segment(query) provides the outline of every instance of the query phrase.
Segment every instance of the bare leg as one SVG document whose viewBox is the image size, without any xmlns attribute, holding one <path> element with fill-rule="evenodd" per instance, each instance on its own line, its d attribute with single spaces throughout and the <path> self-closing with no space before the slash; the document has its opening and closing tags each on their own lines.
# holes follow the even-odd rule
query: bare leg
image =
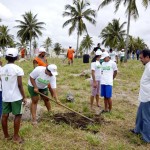
<svg viewBox="0 0 150 150">
<path fill-rule="evenodd" d="M 19 115 L 15 115 L 14 124 L 14 133 L 13 140 L 19 142 L 21 142 L 21 139 L 19 135 L 19 132 L 21 120 L 22 115 L 20 113 Z"/>
<path fill-rule="evenodd" d="M 8 129 L 8 120 L 9 114 L 3 114 L 2 117 L 1 124 L 2 122 L 2 127 L 4 135 L 5 138 L 9 138 Z"/>
<path fill-rule="evenodd" d="M 96 95 L 96 102 L 98 107 L 100 107 L 99 100 L 99 95 Z"/>
<path fill-rule="evenodd" d="M 104 98 L 104 101 L 105 109 L 103 110 L 107 111 L 108 109 L 108 99 L 106 98 Z"/>
<path fill-rule="evenodd" d="M 91 95 L 90 100 L 91 109 L 93 109 L 94 96 L 92 96 Z"/>
<path fill-rule="evenodd" d="M 38 96 L 34 96 L 33 98 L 32 96 L 31 109 L 32 121 L 35 122 L 36 122 L 36 115 L 37 105 L 39 98 Z"/>
<path fill-rule="evenodd" d="M 112 102 L 111 97 L 108 101 L 109 109 L 110 112 L 112 109 Z"/>
<path fill-rule="evenodd" d="M 51 111 L 51 105 L 49 99 L 45 98 L 47 97 L 42 97 L 43 100 L 48 111 Z"/>
</svg>

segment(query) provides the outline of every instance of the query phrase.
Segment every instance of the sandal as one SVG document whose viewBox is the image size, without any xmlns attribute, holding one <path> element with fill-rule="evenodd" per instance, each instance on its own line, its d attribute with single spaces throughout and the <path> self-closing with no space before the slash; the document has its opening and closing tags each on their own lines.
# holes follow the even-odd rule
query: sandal
<svg viewBox="0 0 150 150">
<path fill-rule="evenodd" d="M 32 125 L 35 126 L 37 126 L 37 121 L 32 121 Z"/>
<path fill-rule="evenodd" d="M 101 113 L 106 113 L 110 111 L 107 110 L 102 110 Z"/>
</svg>

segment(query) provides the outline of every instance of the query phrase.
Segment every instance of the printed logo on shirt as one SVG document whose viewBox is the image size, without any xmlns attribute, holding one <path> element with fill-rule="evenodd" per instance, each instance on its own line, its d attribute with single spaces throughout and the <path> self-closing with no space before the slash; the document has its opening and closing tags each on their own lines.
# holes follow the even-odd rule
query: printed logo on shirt
<svg viewBox="0 0 150 150">
<path fill-rule="evenodd" d="M 36 80 L 40 83 L 47 85 L 49 82 L 49 80 L 46 80 L 39 78 Z"/>
<path fill-rule="evenodd" d="M 111 67 L 110 66 L 106 66 L 106 67 L 101 68 L 104 70 L 111 70 Z"/>
<path fill-rule="evenodd" d="M 8 81 L 8 77 L 5 77 L 5 81 Z"/>
<path fill-rule="evenodd" d="M 98 69 L 102 68 L 101 67 L 99 64 L 97 67 L 96 65 L 97 69 Z"/>
</svg>

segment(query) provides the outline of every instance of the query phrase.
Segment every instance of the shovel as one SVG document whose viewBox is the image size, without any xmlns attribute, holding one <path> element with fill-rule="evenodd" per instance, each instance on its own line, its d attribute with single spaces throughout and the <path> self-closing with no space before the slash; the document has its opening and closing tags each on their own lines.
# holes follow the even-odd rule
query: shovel
<svg viewBox="0 0 150 150">
<path fill-rule="evenodd" d="M 78 112 L 66 106 L 61 103 L 59 103 L 54 100 L 50 98 L 44 94 L 40 92 L 38 92 L 39 94 L 45 97 L 59 105 L 77 114 L 80 116 L 81 116 L 92 122 L 94 122 L 94 120 L 93 120 Z"/>
</svg>

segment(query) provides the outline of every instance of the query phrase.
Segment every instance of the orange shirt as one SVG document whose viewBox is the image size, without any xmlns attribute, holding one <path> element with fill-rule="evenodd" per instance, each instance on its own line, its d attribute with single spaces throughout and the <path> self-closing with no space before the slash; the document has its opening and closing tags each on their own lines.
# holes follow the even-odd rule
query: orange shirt
<svg viewBox="0 0 150 150">
<path fill-rule="evenodd" d="M 75 53 L 74 49 L 68 49 L 67 54 L 68 59 L 69 58 L 73 58 L 73 53 Z"/>
<path fill-rule="evenodd" d="M 38 66 L 45 66 L 46 67 L 48 65 L 45 57 L 45 62 L 41 59 L 39 57 L 35 57 L 34 60 L 37 62 Z"/>
</svg>

